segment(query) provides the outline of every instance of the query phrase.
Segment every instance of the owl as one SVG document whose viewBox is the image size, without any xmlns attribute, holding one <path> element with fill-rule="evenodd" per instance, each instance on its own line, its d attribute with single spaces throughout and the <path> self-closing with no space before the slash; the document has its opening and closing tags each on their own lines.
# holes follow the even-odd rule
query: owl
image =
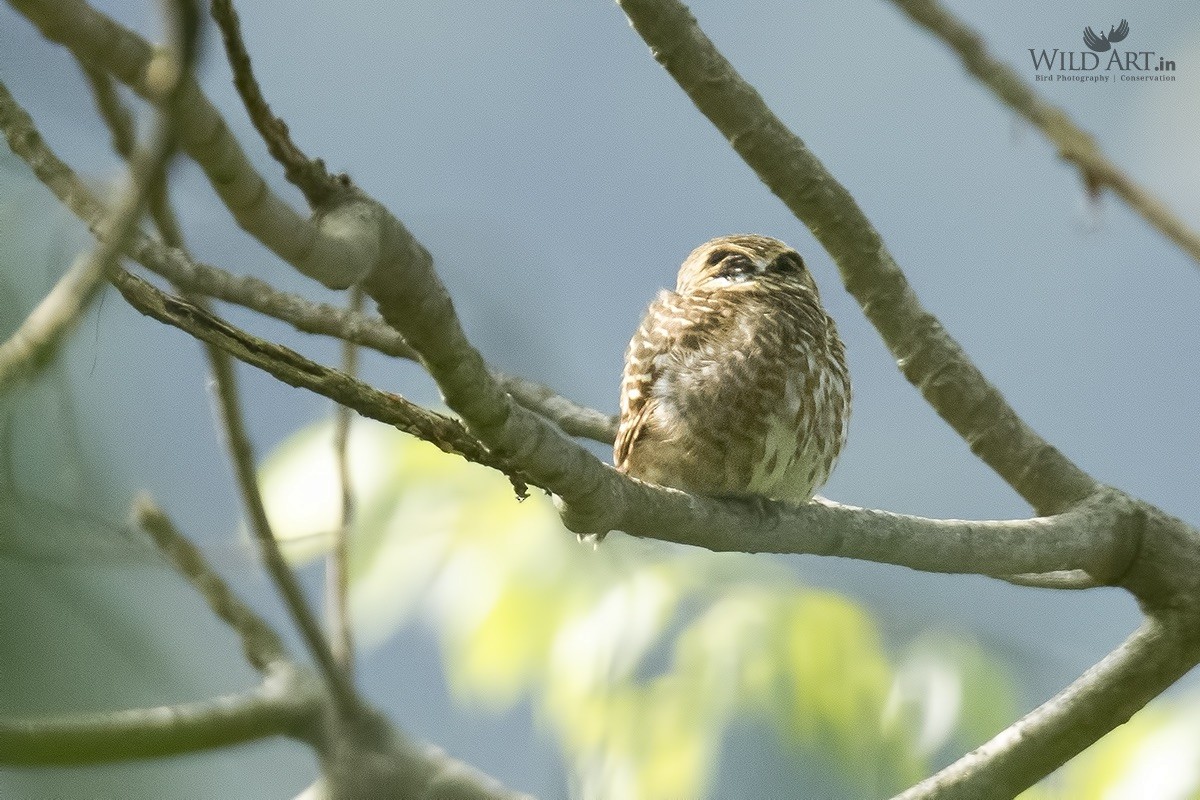
<svg viewBox="0 0 1200 800">
<path fill-rule="evenodd" d="M 699 494 L 729 497 L 763 497 L 803 504 L 825 483 L 845 442 L 852 395 L 843 344 L 800 254 L 779 240 L 761 235 L 732 235 L 714 239 L 695 249 L 681 265 L 675 291 L 663 291 L 650 307 L 628 347 L 621 390 L 619 427 L 613 450 L 617 470 L 646 481 Z"/>
</svg>

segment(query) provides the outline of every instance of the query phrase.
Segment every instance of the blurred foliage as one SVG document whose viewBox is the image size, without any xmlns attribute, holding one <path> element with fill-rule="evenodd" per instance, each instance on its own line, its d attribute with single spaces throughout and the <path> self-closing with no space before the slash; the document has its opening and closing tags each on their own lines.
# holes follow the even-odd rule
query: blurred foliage
<svg viewBox="0 0 1200 800">
<path fill-rule="evenodd" d="M 542 719 L 555 731 L 573 773 L 576 797 L 701 798 L 717 768 L 723 738 L 734 722 L 755 722 L 776 731 L 782 749 L 837 776 L 855 797 L 887 796 L 925 776 L 939 758 L 974 746 L 1004 727 L 1015 715 L 1010 681 L 996 661 L 967 640 L 932 635 L 918 639 L 897 656 L 888 653 L 870 613 L 848 598 L 800 586 L 778 559 L 709 552 L 613 534 L 597 547 L 578 542 L 561 524 L 549 498 L 539 493 L 520 503 L 503 477 L 379 424 L 357 420 L 349 448 L 357 512 L 351 559 L 351 609 L 360 643 L 378 642 L 419 613 L 440 633 L 449 680 L 460 698 L 499 709 L 531 696 Z M 331 425 L 319 424 L 297 433 L 266 460 L 261 473 L 269 514 L 291 560 L 304 564 L 323 553 L 339 511 Z"/>
</svg>

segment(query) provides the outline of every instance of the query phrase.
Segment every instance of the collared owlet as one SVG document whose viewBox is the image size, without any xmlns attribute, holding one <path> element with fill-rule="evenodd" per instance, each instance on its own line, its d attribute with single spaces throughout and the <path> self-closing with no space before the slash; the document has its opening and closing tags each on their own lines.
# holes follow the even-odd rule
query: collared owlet
<svg viewBox="0 0 1200 800">
<path fill-rule="evenodd" d="M 620 419 L 613 459 L 618 470 L 647 481 L 695 493 L 726 496 L 755 495 L 798 503 L 806 502 L 827 479 L 845 441 L 850 407 L 850 384 L 841 341 L 833 321 L 820 304 L 818 290 L 800 255 L 781 241 L 760 235 L 734 235 L 713 239 L 694 250 L 681 266 L 675 291 L 663 291 L 653 303 L 629 345 L 621 390 Z"/>
</svg>

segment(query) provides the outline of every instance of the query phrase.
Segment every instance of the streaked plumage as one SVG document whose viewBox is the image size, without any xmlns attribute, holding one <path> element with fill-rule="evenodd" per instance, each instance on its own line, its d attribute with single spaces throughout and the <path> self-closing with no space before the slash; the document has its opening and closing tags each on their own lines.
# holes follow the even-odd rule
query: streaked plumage
<svg viewBox="0 0 1200 800">
<path fill-rule="evenodd" d="M 825 482 L 844 443 L 850 409 L 850 385 L 841 341 L 833 321 L 821 306 L 817 289 L 799 254 L 778 240 L 752 234 L 717 238 L 695 249 L 681 266 L 675 291 L 665 291 L 653 302 L 629 346 L 621 392 L 620 423 L 614 449 L 614 463 L 619 470 L 651 482 L 703 494 L 730 495 L 750 494 L 799 503 L 806 501 Z"/>
</svg>

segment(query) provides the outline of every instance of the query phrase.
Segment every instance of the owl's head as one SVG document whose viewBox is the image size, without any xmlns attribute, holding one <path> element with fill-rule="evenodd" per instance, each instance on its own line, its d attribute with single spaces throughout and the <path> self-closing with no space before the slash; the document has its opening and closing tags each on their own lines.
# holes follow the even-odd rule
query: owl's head
<svg viewBox="0 0 1200 800">
<path fill-rule="evenodd" d="M 676 289 L 677 293 L 757 291 L 804 287 L 816 294 L 816 287 L 800 255 L 780 240 L 755 234 L 739 234 L 716 238 L 696 248 L 683 263 L 679 271 Z"/>
</svg>

